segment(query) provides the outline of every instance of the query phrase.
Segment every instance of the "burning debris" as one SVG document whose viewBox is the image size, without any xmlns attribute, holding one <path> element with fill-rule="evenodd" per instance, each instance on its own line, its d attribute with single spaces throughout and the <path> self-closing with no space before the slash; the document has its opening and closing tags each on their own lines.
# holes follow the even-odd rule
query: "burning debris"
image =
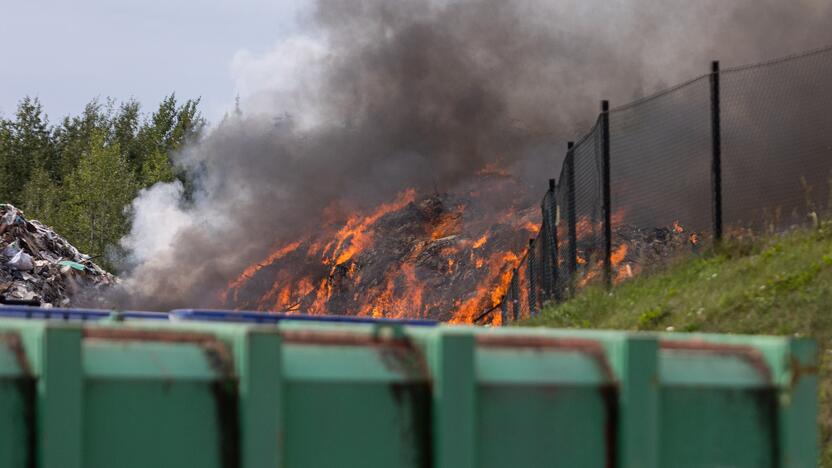
<svg viewBox="0 0 832 468">
<path fill-rule="evenodd" d="M 528 226 L 537 227 L 534 209 L 519 210 L 507 193 L 517 193 L 516 181 L 508 176 L 493 174 L 486 176 L 490 191 L 467 190 L 418 196 L 414 190 L 404 190 L 394 201 L 381 205 L 367 213 L 354 213 L 345 220 L 321 229 L 318 234 L 279 245 L 267 258 L 250 266 L 231 282 L 220 299 L 223 307 L 316 314 L 342 314 L 378 317 L 420 317 L 459 322 L 470 322 L 480 313 L 497 305 L 506 287 L 510 272 L 530 232 Z"/>
<path fill-rule="evenodd" d="M 701 245 L 699 235 L 695 232 L 685 230 L 678 222 L 674 222 L 672 227 L 642 228 L 627 224 L 618 225 L 614 231 L 613 238 L 618 240 L 618 244 L 613 246 L 611 262 L 615 270 L 614 282 L 620 282 L 642 272 L 654 270 L 681 256 L 686 256 L 699 251 Z"/>
<path fill-rule="evenodd" d="M 676 221 L 668 227 L 645 228 L 622 222 L 614 223 L 611 262 L 613 269 L 613 282 L 618 283 L 644 272 L 649 272 L 666 265 L 677 258 L 699 252 L 702 242 L 699 234 L 693 231 L 689 231 Z M 579 272 L 578 286 L 582 288 L 603 275 L 603 255 L 590 237 L 579 237 L 577 246 L 578 252 L 577 260 Z"/>
<path fill-rule="evenodd" d="M 71 306 L 74 300 L 91 289 L 95 290 L 108 287 L 116 282 L 116 278 L 91 261 L 90 257 L 81 253 L 66 240 L 61 237 L 50 228 L 35 220 L 27 220 L 21 211 L 11 205 L 0 203 L 0 302 L 7 304 L 19 304 L 64 307 Z"/>
</svg>

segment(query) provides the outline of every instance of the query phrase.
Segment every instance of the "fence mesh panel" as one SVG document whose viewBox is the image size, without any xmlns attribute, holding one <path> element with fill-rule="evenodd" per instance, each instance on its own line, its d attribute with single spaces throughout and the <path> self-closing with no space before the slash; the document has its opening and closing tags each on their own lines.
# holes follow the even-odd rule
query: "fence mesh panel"
<svg viewBox="0 0 832 468">
<path fill-rule="evenodd" d="M 538 241 L 541 245 L 540 254 L 542 256 L 541 265 L 541 302 L 548 302 L 554 300 L 558 297 L 557 288 L 557 263 L 558 257 L 556 237 L 556 193 L 550 190 L 546 194 L 541 204 L 542 217 L 543 221 Z"/>
<path fill-rule="evenodd" d="M 624 279 L 642 270 L 657 266 L 681 254 L 688 254 L 704 241 L 702 234 L 711 231 L 711 105 L 709 76 L 704 76 L 668 92 L 610 111 L 610 168 L 611 212 L 614 279 Z"/>
<path fill-rule="evenodd" d="M 577 272 L 578 287 L 582 287 L 595 278 L 599 278 L 602 270 L 603 254 L 603 229 L 602 154 L 601 127 L 597 122 L 593 129 L 574 149 L 575 212 L 576 222 L 578 267 Z"/>
<path fill-rule="evenodd" d="M 737 228 L 750 228 L 755 231 L 778 230 L 807 223 L 811 211 L 819 214 L 829 208 L 829 190 L 832 153 L 832 48 L 793 58 L 760 65 L 723 71 L 720 75 L 721 95 L 723 201 L 724 220 L 728 233 Z"/>
<path fill-rule="evenodd" d="M 518 285 L 517 296 L 515 300 L 518 306 L 517 319 L 525 319 L 530 317 L 528 285 L 528 256 L 525 256 L 518 266 L 516 272 L 517 283 Z"/>
<path fill-rule="evenodd" d="M 568 297 L 569 293 L 570 278 L 575 272 L 570 270 L 569 260 L 571 241 L 570 243 L 569 228 L 570 211 L 569 198 L 569 182 L 566 170 L 562 170 L 557 185 L 556 199 L 557 205 L 558 255 L 558 283 L 559 293 L 561 297 Z"/>
<path fill-rule="evenodd" d="M 543 229 L 541 229 L 541 233 L 534 242 L 534 258 L 535 280 L 532 285 L 537 289 L 533 292 L 533 296 L 536 301 L 532 311 L 536 314 L 540 312 L 541 306 L 546 299 L 547 277 L 546 273 L 549 263 L 546 258 L 546 240 L 543 234 Z M 545 225 L 545 220 L 543 224 Z"/>
</svg>

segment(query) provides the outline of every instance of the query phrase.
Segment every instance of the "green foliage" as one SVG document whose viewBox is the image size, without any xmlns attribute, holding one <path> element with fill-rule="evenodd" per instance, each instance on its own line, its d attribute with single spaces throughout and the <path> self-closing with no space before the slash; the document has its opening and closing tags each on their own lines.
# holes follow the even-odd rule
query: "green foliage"
<svg viewBox="0 0 832 468">
<path fill-rule="evenodd" d="M 538 318 L 527 321 L 521 325 L 567 327 L 584 327 L 641 330 L 663 330 L 670 326 L 679 331 L 692 331 L 753 334 L 795 334 L 814 338 L 822 351 L 820 399 L 821 407 L 819 418 L 824 446 L 822 466 L 832 467 L 832 314 L 828 313 L 832 300 L 832 225 L 825 223 L 816 229 L 763 238 L 727 242 L 719 249 L 651 276 L 636 278 L 617 287 L 610 294 L 602 289 L 590 290 L 565 303 L 545 309 Z"/>
<path fill-rule="evenodd" d="M 21 100 L 14 117 L 0 119 L 0 203 L 12 203 L 22 208 L 29 217 L 51 225 L 81 250 L 99 257 L 99 262 L 112 268 L 106 255 L 117 249 L 119 239 L 129 230 L 128 206 L 140 189 L 162 182 L 169 182 L 178 178 L 188 185 L 187 176 L 176 168 L 171 157 L 186 144 L 199 138 L 206 123 L 198 110 L 199 100 L 188 100 L 180 103 L 173 94 L 163 100 L 156 111 L 148 115 L 142 113 L 140 105 L 134 99 L 117 105 L 113 100 L 92 100 L 80 115 L 64 117 L 57 125 L 51 125 L 38 99 L 27 97 Z"/>
<path fill-rule="evenodd" d="M 81 250 L 96 256 L 102 256 L 108 248 L 128 232 L 129 226 L 124 211 L 136 193 L 136 185 L 133 174 L 126 160 L 117 144 L 106 145 L 104 135 L 99 131 L 92 136 L 87 149 L 82 155 L 78 166 L 65 180 L 64 188 L 67 194 L 60 213 L 62 233 L 75 241 L 75 245 Z"/>
<path fill-rule="evenodd" d="M 642 312 L 637 319 L 637 328 L 641 330 L 649 329 L 653 329 L 659 325 L 669 314 L 669 312 L 661 308 L 655 308 Z"/>
<path fill-rule="evenodd" d="M 40 102 L 36 99 L 26 97 L 20 103 L 14 120 L 3 122 L 0 140 L 0 170 L 4 172 L 2 197 L 14 203 L 19 203 L 22 190 L 29 178 L 33 169 L 39 165 L 48 168 L 55 164 L 56 155 L 51 143 L 47 117 L 43 112 Z"/>
<path fill-rule="evenodd" d="M 21 208 L 28 213 L 38 213 L 38 219 L 42 222 L 48 224 L 53 224 L 57 221 L 58 207 L 60 200 L 60 192 L 58 184 L 53 180 L 46 169 L 41 166 L 37 166 L 34 170 L 23 188 Z"/>
</svg>

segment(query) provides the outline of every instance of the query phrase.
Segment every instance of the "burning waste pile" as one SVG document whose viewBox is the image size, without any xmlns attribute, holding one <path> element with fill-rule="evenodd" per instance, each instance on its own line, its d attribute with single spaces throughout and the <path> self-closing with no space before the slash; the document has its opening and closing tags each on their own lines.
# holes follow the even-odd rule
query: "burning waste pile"
<svg viewBox="0 0 832 468">
<path fill-rule="evenodd" d="M 613 246 L 611 256 L 611 260 L 614 270 L 614 276 L 613 281 L 617 283 L 642 273 L 651 271 L 666 265 L 679 258 L 698 253 L 701 248 L 701 241 L 700 236 L 697 232 L 688 230 L 675 221 L 671 227 L 642 228 L 631 224 L 621 224 L 613 230 Z M 579 263 L 583 260 L 579 257 Z"/>
<path fill-rule="evenodd" d="M 512 268 L 517 263 L 526 239 L 538 229 L 539 210 L 519 208 L 507 193 L 516 193 L 520 188 L 514 178 L 498 174 L 484 174 L 475 182 L 452 193 L 419 194 L 414 190 L 405 190 L 394 200 L 365 213 L 353 213 L 347 220 L 322 229 L 314 235 L 281 244 L 266 258 L 250 266 L 230 283 L 220 299 L 222 307 L 228 308 L 310 314 L 343 314 L 374 317 L 429 318 L 455 322 L 471 322 L 481 313 L 496 306 L 505 292 Z M 476 189 L 485 182 L 486 191 Z"/>
<path fill-rule="evenodd" d="M 27 220 L 21 211 L 11 205 L 0 203 L 0 304 L 39 305 L 45 307 L 66 307 L 72 305 L 75 300 L 90 291 L 100 290 L 116 283 L 116 278 L 91 261 L 89 256 L 81 253 L 65 239 L 58 235 L 50 228 L 35 220 Z"/>
<path fill-rule="evenodd" d="M 619 239 L 620 245 L 625 246 L 626 252 L 619 252 L 624 260 L 638 263 L 643 266 L 660 265 L 677 256 L 698 252 L 700 244 L 699 233 L 687 230 L 676 221 L 671 227 L 643 228 L 627 224 L 617 227 L 614 232 L 614 237 Z"/>
</svg>

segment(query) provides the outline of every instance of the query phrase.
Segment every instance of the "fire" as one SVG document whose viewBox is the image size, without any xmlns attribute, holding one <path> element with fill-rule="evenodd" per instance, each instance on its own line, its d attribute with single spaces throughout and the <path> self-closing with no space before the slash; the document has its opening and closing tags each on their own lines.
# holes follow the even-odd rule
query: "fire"
<svg viewBox="0 0 832 468">
<path fill-rule="evenodd" d="M 616 284 L 624 280 L 633 276 L 633 271 L 631 265 L 628 263 L 622 265 L 627 255 L 629 248 L 626 243 L 620 245 L 611 255 L 611 263 L 615 271 L 613 281 Z"/>
<path fill-rule="evenodd" d="M 464 190 L 447 202 L 439 195 L 417 197 L 416 191 L 411 189 L 402 192 L 390 203 L 381 204 L 369 210 L 348 212 L 341 205 L 326 207 L 327 222 L 305 238 L 285 243 L 264 259 L 245 268 L 221 296 L 224 307 L 313 314 L 344 314 L 373 317 L 418 317 L 443 318 L 453 323 L 470 323 L 499 305 L 510 284 L 512 269 L 517 265 L 527 237 L 521 231 L 539 232 L 539 209 L 517 210 L 508 197 L 500 197 L 508 202 L 498 211 L 488 199 L 478 204 L 478 197 L 493 197 L 493 191 Z M 487 317 L 493 326 L 499 324 L 493 314 Z"/>
<path fill-rule="evenodd" d="M 430 236 L 432 240 L 442 239 L 459 233 L 461 226 L 461 220 L 465 207 L 463 206 L 457 206 L 452 212 L 446 213 L 441 216 L 439 221 L 431 232 Z"/>
<path fill-rule="evenodd" d="M 578 286 L 582 288 L 586 286 L 600 276 L 603 269 L 603 261 L 598 261 L 595 266 L 587 271 L 581 278 L 578 282 Z"/>
<path fill-rule="evenodd" d="M 493 306 L 500 304 L 507 292 L 511 279 L 513 273 L 511 269 L 506 269 L 502 274 L 499 282 L 497 287 L 492 290 L 491 295 L 491 302 Z M 511 263 L 513 264 L 517 260 L 516 255 Z"/>
<path fill-rule="evenodd" d="M 227 302 L 229 290 L 235 292 L 247 281 L 263 268 L 270 265 L 289 254 L 297 250 L 301 244 L 300 240 L 289 244 L 277 250 L 270 255 L 263 261 L 252 265 L 248 267 L 234 280 L 228 285 L 228 289 L 221 294 L 221 302 Z"/>
<path fill-rule="evenodd" d="M 589 218 L 583 217 L 576 221 L 575 226 L 575 232 L 578 240 L 582 240 L 594 234 L 596 231 L 601 229 L 600 225 L 597 226 L 588 219 Z"/>
<path fill-rule="evenodd" d="M 533 222 L 526 222 L 524 226 L 524 229 L 529 232 L 533 234 L 537 234 L 540 230 L 540 225 L 532 223 Z"/>
<path fill-rule="evenodd" d="M 616 266 L 620 264 L 625 258 L 627 254 L 628 250 L 628 244 L 621 244 L 616 250 L 611 253 L 611 262 L 612 266 Z"/>
<path fill-rule="evenodd" d="M 272 253 L 267 259 L 262 262 L 252 265 L 245 269 L 241 275 L 229 285 L 229 289 L 238 289 L 243 283 L 249 279 L 256 273 L 263 268 L 282 258 L 288 254 L 297 250 L 301 243 L 296 241 L 281 248 Z"/>
<path fill-rule="evenodd" d="M 474 243 L 472 246 L 473 249 L 478 249 L 485 245 L 488 240 L 488 234 L 486 233 L 476 241 Z"/>
<path fill-rule="evenodd" d="M 337 266 L 345 263 L 371 243 L 373 233 L 370 227 L 380 218 L 386 214 L 400 209 L 413 201 L 416 193 L 414 189 L 408 189 L 397 197 L 394 202 L 380 205 L 372 214 L 364 217 L 356 215 L 348 219 L 346 224 L 336 235 L 335 246 L 332 251 L 337 254 L 333 263 Z"/>
</svg>

